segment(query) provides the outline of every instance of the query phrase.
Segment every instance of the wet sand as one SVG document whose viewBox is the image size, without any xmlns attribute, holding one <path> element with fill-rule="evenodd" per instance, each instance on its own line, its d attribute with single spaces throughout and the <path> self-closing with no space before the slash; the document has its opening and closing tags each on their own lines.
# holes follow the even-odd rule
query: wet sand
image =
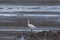
<svg viewBox="0 0 60 40">
<path fill-rule="evenodd" d="M 60 32 L 56 31 L 43 31 L 41 32 L 36 33 L 34 32 L 0 32 L 0 39 L 3 40 L 1 39 L 6 40 L 11 40 L 9 39 L 13 40 L 17 40 L 21 39 L 22 36 L 24 36 L 24 39 L 29 40 L 38 40 L 36 39 L 41 40 L 60 40 Z"/>
</svg>

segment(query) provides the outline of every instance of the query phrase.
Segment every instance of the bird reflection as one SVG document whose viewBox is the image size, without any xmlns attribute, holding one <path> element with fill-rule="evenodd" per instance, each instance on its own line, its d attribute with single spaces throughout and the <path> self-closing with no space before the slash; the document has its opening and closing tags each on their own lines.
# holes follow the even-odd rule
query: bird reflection
<svg viewBox="0 0 60 40">
<path fill-rule="evenodd" d="M 23 34 L 19 40 L 25 40 Z"/>
</svg>

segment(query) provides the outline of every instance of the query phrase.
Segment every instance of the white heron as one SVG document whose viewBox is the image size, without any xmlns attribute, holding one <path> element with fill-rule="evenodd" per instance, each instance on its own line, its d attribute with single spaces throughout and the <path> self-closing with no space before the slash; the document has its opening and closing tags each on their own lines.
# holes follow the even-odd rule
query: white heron
<svg viewBox="0 0 60 40">
<path fill-rule="evenodd" d="M 32 29 L 36 28 L 36 26 L 32 24 L 30 24 L 30 20 L 28 18 L 28 23 L 27 24 L 30 29 L 31 27 L 31 32 L 32 30 Z"/>
<path fill-rule="evenodd" d="M 22 34 L 21 38 L 17 39 L 20 40 L 25 40 L 23 35 Z"/>
</svg>

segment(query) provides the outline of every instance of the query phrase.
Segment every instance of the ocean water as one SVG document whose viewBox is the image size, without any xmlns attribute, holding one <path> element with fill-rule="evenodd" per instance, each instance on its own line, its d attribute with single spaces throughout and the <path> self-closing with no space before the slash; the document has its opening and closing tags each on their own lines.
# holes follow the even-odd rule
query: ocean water
<svg viewBox="0 0 60 40">
<path fill-rule="evenodd" d="M 7 6 L 3 5 L 5 6 L 0 6 L 0 12 L 20 12 L 18 11 L 23 12 L 60 12 L 60 6 Z"/>
</svg>

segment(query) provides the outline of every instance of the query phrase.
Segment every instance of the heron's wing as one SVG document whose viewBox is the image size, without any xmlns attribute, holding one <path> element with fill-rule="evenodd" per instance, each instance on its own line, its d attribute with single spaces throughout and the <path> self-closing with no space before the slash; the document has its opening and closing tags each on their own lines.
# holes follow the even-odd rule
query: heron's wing
<svg viewBox="0 0 60 40">
<path fill-rule="evenodd" d="M 28 25 L 32 28 L 36 28 L 36 26 L 32 24 L 30 24 Z"/>
</svg>

